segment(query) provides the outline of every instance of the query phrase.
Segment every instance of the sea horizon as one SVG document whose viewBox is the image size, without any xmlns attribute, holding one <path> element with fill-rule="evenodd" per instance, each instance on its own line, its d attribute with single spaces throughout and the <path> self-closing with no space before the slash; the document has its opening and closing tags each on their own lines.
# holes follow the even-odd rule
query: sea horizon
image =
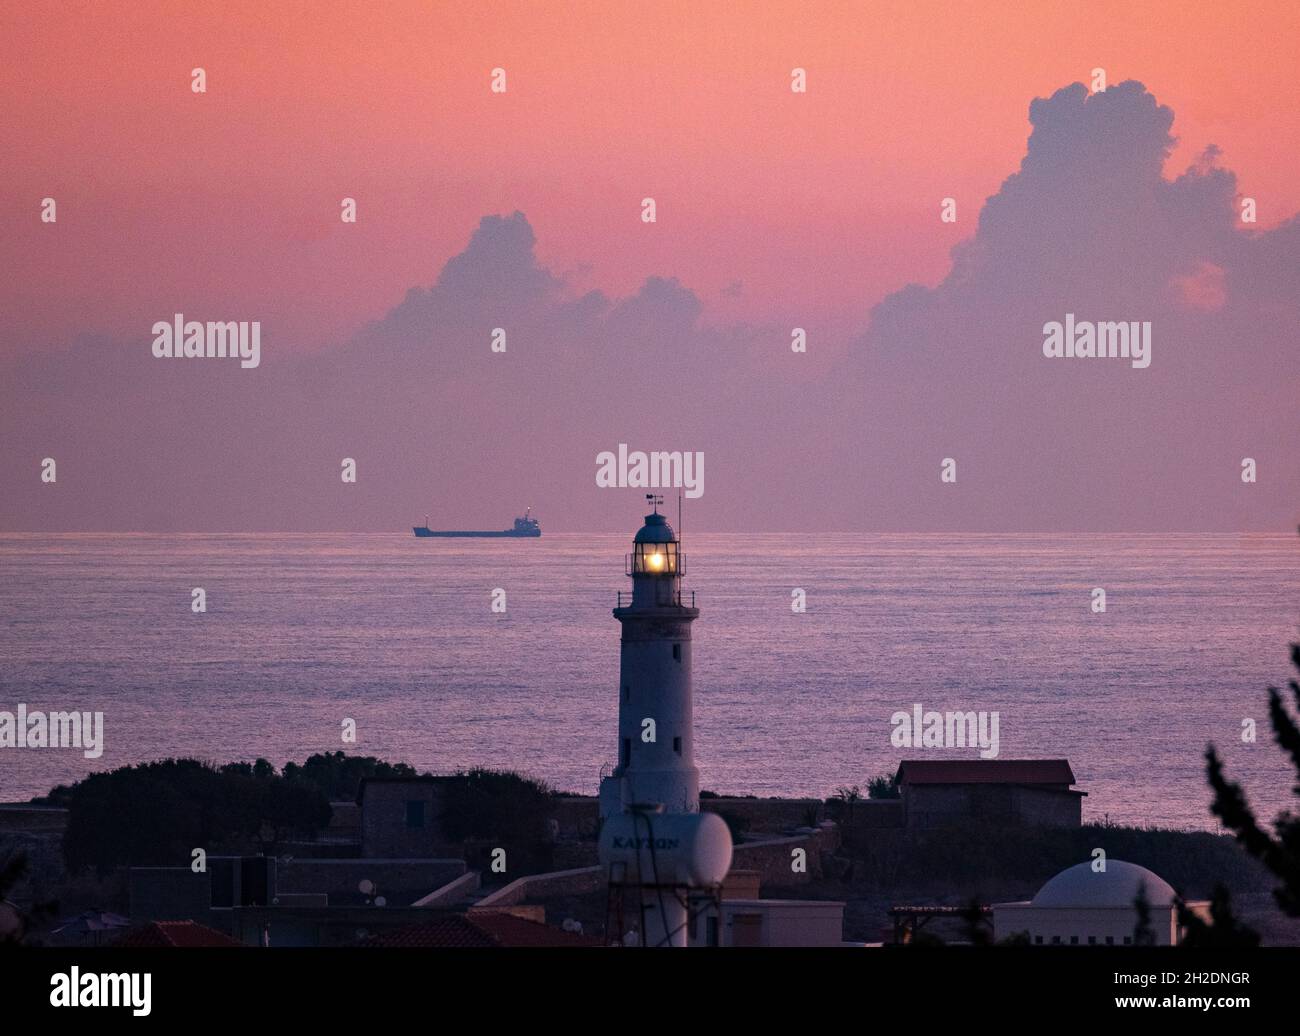
<svg viewBox="0 0 1300 1036">
<path fill-rule="evenodd" d="M 694 646 L 697 759 L 703 788 L 719 793 L 822 798 L 894 770 L 903 758 L 979 758 L 970 749 L 897 749 L 889 717 L 913 709 L 999 713 L 999 758 L 1067 758 L 1084 792 L 1083 821 L 1214 830 L 1201 752 L 1212 740 L 1265 817 L 1283 803 L 1281 762 L 1239 741 L 1242 719 L 1253 718 L 1268 741 L 1266 687 L 1283 682 L 1299 596 L 1294 536 L 1268 533 L 688 533 L 685 586 L 700 598 Z M 623 589 L 627 534 L 550 532 L 535 540 L 419 540 L 406 533 L 0 533 L 0 645 L 8 662 L 0 682 L 0 708 L 96 709 L 105 712 L 105 752 L 92 762 L 73 749 L 6 752 L 0 800 L 27 799 L 97 770 L 158 758 L 192 756 L 219 763 L 267 758 L 276 765 L 339 749 L 441 773 L 481 766 L 517 770 L 567 792 L 595 795 L 600 771 L 615 755 L 619 629 L 609 612 Z M 1093 613 L 1089 594 L 1098 585 L 1107 589 L 1107 612 Z M 206 613 L 190 610 L 194 587 L 205 589 Z M 355 744 L 339 737 L 345 718 L 358 724 Z M 806 592 L 807 612 L 790 609 L 795 588 Z M 491 611 L 491 593 L 505 590 L 505 613 Z"/>
</svg>

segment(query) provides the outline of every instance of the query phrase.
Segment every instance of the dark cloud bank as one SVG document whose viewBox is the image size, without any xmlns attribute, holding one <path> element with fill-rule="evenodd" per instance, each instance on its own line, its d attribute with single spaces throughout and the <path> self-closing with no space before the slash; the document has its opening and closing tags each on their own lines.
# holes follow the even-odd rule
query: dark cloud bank
<svg viewBox="0 0 1300 1036">
<path fill-rule="evenodd" d="M 809 314 L 810 355 L 791 354 L 789 327 L 709 326 L 697 295 L 673 278 L 651 278 L 630 298 L 576 293 L 536 260 L 534 233 L 523 214 L 484 217 L 464 251 L 348 344 L 309 353 L 289 348 L 264 326 L 261 368 L 246 371 L 230 360 L 154 360 L 146 329 L 171 314 L 141 314 L 141 340 L 125 343 L 88 337 L 60 350 L 25 353 L 1 369 L 0 527 L 7 529 L 401 530 L 432 509 L 436 521 L 502 524 L 527 502 L 540 508 L 548 529 L 624 529 L 639 510 L 639 490 L 597 490 L 595 455 L 624 441 L 634 448 L 705 451 L 706 495 L 691 506 L 694 527 L 723 530 L 1260 530 L 1293 528 L 1300 485 L 1297 354 L 1300 223 L 1295 218 L 1266 233 L 1240 224 L 1236 181 L 1212 150 L 1172 182 L 1162 176 L 1174 114 L 1133 81 L 1093 96 L 1077 83 L 1030 105 L 1032 133 L 1022 165 L 983 206 L 975 233 L 954 250 L 950 274 L 934 289 L 912 285 L 876 305 L 859 340 L 830 349 Z M 1069 313 L 1081 320 L 1152 321 L 1152 365 L 1141 371 L 1122 359 L 1045 359 L 1042 326 Z M 1242 485 L 1239 464 L 1246 455 L 1258 460 L 1259 484 Z M 58 459 L 58 485 L 39 484 L 39 461 Z M 358 459 L 359 484 L 340 483 L 341 458 Z M 941 458 L 957 459 L 958 484 L 940 484 Z M 493 327 L 507 329 L 507 354 L 488 350 Z M 185 314 L 193 319 L 256 319 L 256 314 Z"/>
</svg>

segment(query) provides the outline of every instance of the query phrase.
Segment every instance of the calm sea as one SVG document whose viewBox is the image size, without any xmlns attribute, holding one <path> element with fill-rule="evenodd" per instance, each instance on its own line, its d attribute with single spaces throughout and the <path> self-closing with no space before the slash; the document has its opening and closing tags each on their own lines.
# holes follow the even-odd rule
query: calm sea
<svg viewBox="0 0 1300 1036">
<path fill-rule="evenodd" d="M 1066 756 L 1086 792 L 1085 819 L 1212 828 L 1201 753 L 1212 740 L 1268 817 L 1285 803 L 1290 781 L 1267 724 L 1266 687 L 1290 676 L 1287 649 L 1300 623 L 1300 542 L 1293 536 L 698 535 L 686 537 L 687 586 L 699 594 L 694 650 L 698 759 L 703 787 L 721 792 L 821 796 L 893 769 L 904 754 L 938 758 L 972 753 L 892 748 L 890 716 L 901 709 L 998 711 L 1001 758 Z M 548 534 L 537 541 L 420 541 L 408 535 L 9 535 L 0 536 L 0 706 L 103 711 L 107 748 L 95 762 L 75 750 L 0 749 L 0 800 L 20 800 L 97 769 L 165 756 L 284 761 L 343 747 L 437 772 L 479 766 L 519 769 L 567 790 L 594 794 L 601 766 L 615 759 L 619 629 L 611 614 L 631 536 Z M 1090 612 L 1090 589 L 1107 590 L 1106 614 Z M 191 588 L 206 589 L 207 614 L 191 612 Z M 1240 742 L 1245 717 L 1260 724 L 1257 744 Z M 344 718 L 357 721 L 357 744 L 340 742 Z M 807 591 L 807 613 L 791 611 L 791 589 Z M 492 590 L 506 590 L 506 614 L 491 612 Z"/>
</svg>

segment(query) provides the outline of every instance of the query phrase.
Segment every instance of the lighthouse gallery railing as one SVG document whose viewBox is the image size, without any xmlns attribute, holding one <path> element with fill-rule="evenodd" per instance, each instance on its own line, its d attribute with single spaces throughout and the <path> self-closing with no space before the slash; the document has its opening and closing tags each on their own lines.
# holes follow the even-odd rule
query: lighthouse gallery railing
<svg viewBox="0 0 1300 1036">
<path fill-rule="evenodd" d="M 671 595 L 670 604 L 680 607 L 696 608 L 696 594 L 695 590 L 685 591 L 678 590 Z M 617 591 L 617 607 L 621 608 L 633 604 L 633 591 Z M 625 605 L 624 600 L 625 596 L 627 600 Z M 689 598 L 689 604 L 685 603 Z"/>
</svg>

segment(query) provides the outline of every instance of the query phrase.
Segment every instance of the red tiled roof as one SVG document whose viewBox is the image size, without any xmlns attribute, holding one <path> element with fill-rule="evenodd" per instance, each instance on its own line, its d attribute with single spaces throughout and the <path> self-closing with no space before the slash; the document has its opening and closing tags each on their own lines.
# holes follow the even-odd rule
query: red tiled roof
<svg viewBox="0 0 1300 1036">
<path fill-rule="evenodd" d="M 224 933 L 189 920 L 179 921 L 156 921 L 128 930 L 113 945 L 120 947 L 150 948 L 155 947 L 237 947 L 243 945 Z"/>
<path fill-rule="evenodd" d="M 897 777 L 898 783 L 921 784 L 961 784 L 980 783 L 1072 785 L 1076 781 L 1067 759 L 1045 759 L 1040 760 L 905 760 L 900 764 Z"/>
<path fill-rule="evenodd" d="M 490 934 L 503 946 L 525 947 L 602 946 L 604 941 L 594 936 L 570 932 L 503 912 L 497 913 L 480 912 L 469 915 L 470 921 Z"/>
<path fill-rule="evenodd" d="M 601 946 L 603 941 L 593 936 L 574 933 L 505 913 L 480 912 L 467 915 L 450 914 L 432 918 L 428 921 L 378 934 L 367 941 L 366 945 L 382 947 L 427 948 L 534 947 Z"/>
</svg>

